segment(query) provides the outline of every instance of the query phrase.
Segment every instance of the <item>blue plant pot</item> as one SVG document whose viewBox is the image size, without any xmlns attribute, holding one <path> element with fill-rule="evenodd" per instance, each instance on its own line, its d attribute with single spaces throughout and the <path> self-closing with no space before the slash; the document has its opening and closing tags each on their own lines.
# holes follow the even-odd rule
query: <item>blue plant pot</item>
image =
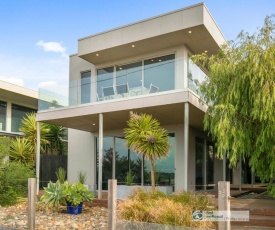
<svg viewBox="0 0 275 230">
<path fill-rule="evenodd" d="M 74 215 L 81 214 L 82 212 L 83 203 L 82 201 L 79 205 L 75 206 L 73 206 L 69 203 L 67 203 L 67 209 L 68 213 Z"/>
</svg>

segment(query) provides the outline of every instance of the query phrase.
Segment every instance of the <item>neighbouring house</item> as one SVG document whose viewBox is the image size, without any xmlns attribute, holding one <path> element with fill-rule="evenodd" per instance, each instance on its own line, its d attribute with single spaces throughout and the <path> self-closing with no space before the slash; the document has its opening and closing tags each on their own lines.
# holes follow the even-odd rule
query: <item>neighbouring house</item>
<svg viewBox="0 0 275 230">
<path fill-rule="evenodd" d="M 50 106 L 42 102 L 37 115 L 37 121 L 60 125 L 69 128 L 68 163 L 68 180 L 76 180 L 78 171 L 84 171 L 88 174 L 87 183 L 98 187 L 99 198 L 102 190 L 107 190 L 107 179 L 116 178 L 119 184 L 124 184 L 126 173 L 131 170 L 135 175 L 135 184 L 149 184 L 149 163 L 140 156 L 125 147 L 123 130 L 126 126 L 130 111 L 151 114 L 160 121 L 161 125 L 169 131 L 172 148 L 168 158 L 156 161 L 156 172 L 157 184 L 168 186 L 172 186 L 175 191 L 194 189 L 203 189 L 212 188 L 221 180 L 228 180 L 235 184 L 239 183 L 239 169 L 232 170 L 228 168 L 228 162 L 216 159 L 214 143 L 203 129 L 203 119 L 207 106 L 199 101 L 200 95 L 197 85 L 207 77 L 207 70 L 193 63 L 189 57 L 194 54 L 206 53 L 210 55 L 217 53 L 219 48 L 226 40 L 204 3 L 200 3 L 181 9 L 97 34 L 78 39 L 78 53 L 70 56 L 69 87 L 67 99 L 64 103 L 64 96 L 58 96 L 58 88 L 53 92 L 49 89 L 40 89 L 41 98 L 48 94 L 58 107 Z"/>
<path fill-rule="evenodd" d="M 26 113 L 37 112 L 38 106 L 38 92 L 31 90 L 27 88 L 6 82 L 0 80 L 0 136 L 21 136 L 24 134 L 20 133 L 19 128 L 22 120 Z"/>
</svg>

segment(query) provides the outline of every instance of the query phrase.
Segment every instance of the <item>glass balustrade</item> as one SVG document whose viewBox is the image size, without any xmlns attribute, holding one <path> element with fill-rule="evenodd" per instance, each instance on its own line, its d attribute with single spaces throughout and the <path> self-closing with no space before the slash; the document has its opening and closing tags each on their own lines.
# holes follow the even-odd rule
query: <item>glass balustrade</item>
<svg viewBox="0 0 275 230">
<path fill-rule="evenodd" d="M 184 81 L 185 71 L 188 72 L 188 88 L 201 97 L 198 87 L 199 83 L 205 80 L 206 74 L 196 65 L 191 60 L 181 59 L 175 60 L 175 54 L 140 61 L 128 64 L 111 66 L 96 70 L 96 76 L 87 71 L 83 72 L 79 80 L 71 80 L 66 87 L 62 86 L 47 86 L 39 89 L 39 110 L 45 110 L 62 108 L 63 107 L 83 105 L 93 103 L 104 103 L 111 100 L 120 100 L 127 99 L 131 97 L 137 97 L 181 89 L 184 89 L 183 83 Z M 188 66 L 187 71 L 183 66 Z"/>
<path fill-rule="evenodd" d="M 188 88 L 195 93 L 200 97 L 202 97 L 203 96 L 199 88 L 199 85 L 203 83 L 207 78 L 208 77 L 204 71 L 198 66 L 189 58 L 188 61 L 188 75 L 187 73 L 188 79 Z"/>
</svg>

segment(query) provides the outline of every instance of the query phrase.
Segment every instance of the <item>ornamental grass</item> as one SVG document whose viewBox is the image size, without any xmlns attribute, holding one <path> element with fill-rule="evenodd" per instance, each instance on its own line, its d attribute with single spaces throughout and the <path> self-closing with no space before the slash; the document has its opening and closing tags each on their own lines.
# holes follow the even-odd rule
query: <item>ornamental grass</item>
<svg viewBox="0 0 275 230">
<path fill-rule="evenodd" d="M 154 223 L 173 226 L 180 226 L 200 228 L 207 229 L 215 229 L 217 225 L 215 222 L 209 221 L 192 221 L 192 210 L 213 210 L 214 207 L 209 197 L 202 194 L 198 194 L 193 192 L 182 192 L 170 195 L 166 195 L 163 193 L 156 190 L 154 191 L 149 191 L 141 189 L 136 189 L 133 193 L 127 200 L 120 201 L 118 205 L 118 219 L 125 220 L 135 222 L 143 222 Z"/>
</svg>

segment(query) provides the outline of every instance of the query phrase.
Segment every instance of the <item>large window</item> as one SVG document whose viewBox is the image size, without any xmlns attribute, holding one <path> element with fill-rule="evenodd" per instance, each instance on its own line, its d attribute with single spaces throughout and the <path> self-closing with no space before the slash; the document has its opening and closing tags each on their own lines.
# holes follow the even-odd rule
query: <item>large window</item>
<svg viewBox="0 0 275 230">
<path fill-rule="evenodd" d="M 160 159 L 154 161 L 155 173 L 155 181 L 156 185 L 167 186 L 174 186 L 175 165 L 175 134 L 170 132 L 169 137 L 169 141 L 171 145 L 170 153 L 169 154 L 167 158 Z M 144 166 L 144 180 L 145 184 L 151 184 L 150 163 L 146 159 Z"/>
<path fill-rule="evenodd" d="M 175 55 L 173 54 L 171 55 L 170 55 L 154 58 L 149 59 L 144 61 L 144 87 L 149 88 L 150 88 L 151 84 L 157 87 L 159 92 L 171 90 L 175 89 Z"/>
<path fill-rule="evenodd" d="M 204 179 L 203 170 L 203 164 L 204 146 L 204 140 L 199 138 L 196 138 L 195 142 L 196 156 L 195 162 L 196 176 L 196 190 L 199 190 L 203 188 L 203 177 Z"/>
<path fill-rule="evenodd" d="M 114 98 L 114 87 L 113 89 L 114 81 L 113 79 L 114 75 L 114 68 L 112 67 L 107 67 L 109 68 L 99 69 L 97 71 L 97 99 L 100 100 L 109 99 Z"/>
<path fill-rule="evenodd" d="M 116 98 L 132 96 L 136 96 L 140 95 L 166 91 L 175 89 L 175 54 L 168 55 L 154 58 L 146 60 L 128 64 L 122 65 L 118 65 L 111 67 L 100 69 L 97 70 L 97 100 L 108 100 Z"/>
<path fill-rule="evenodd" d="M 18 132 L 19 130 L 20 124 L 21 126 L 21 121 L 25 116 L 28 113 L 36 112 L 36 110 L 34 109 L 29 108 L 21 106 L 14 104 L 12 104 L 12 119 L 11 126 L 12 124 L 11 131 L 14 132 Z"/>
<path fill-rule="evenodd" d="M 151 184 L 150 179 L 150 165 L 148 161 L 143 159 L 142 156 L 138 155 L 134 152 L 132 150 L 128 150 L 125 143 L 125 139 L 122 137 L 104 137 L 103 140 L 103 160 L 102 189 L 104 190 L 108 189 L 108 179 L 111 179 L 113 174 L 113 150 L 115 147 L 115 177 L 117 180 L 118 184 L 125 184 L 126 176 L 127 172 L 131 171 L 131 173 L 135 175 L 134 183 L 140 185 L 142 181 L 142 165 L 143 167 L 144 184 Z M 169 134 L 169 140 L 172 146 L 169 156 L 167 158 L 155 161 L 156 184 L 161 185 L 174 185 L 174 175 L 175 143 L 175 138 L 174 134 Z M 97 174 L 96 179 L 98 183 L 98 138 L 96 142 L 97 144 Z"/>
<path fill-rule="evenodd" d="M 91 73 L 92 72 L 89 71 L 81 73 L 81 104 L 88 103 L 92 102 L 90 101 L 91 95 Z"/>
<path fill-rule="evenodd" d="M 0 131 L 6 131 L 6 119 L 7 107 L 7 103 L 2 101 L 0 101 Z"/>
</svg>

